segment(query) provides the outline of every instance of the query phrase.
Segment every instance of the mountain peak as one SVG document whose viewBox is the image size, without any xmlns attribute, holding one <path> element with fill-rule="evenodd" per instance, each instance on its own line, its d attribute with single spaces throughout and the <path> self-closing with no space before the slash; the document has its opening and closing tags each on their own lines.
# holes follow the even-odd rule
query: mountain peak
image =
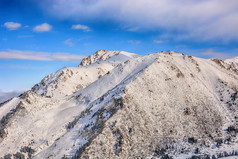
<svg viewBox="0 0 238 159">
<path fill-rule="evenodd" d="M 134 58 L 139 56 L 139 55 L 132 53 L 130 53 L 122 51 L 109 51 L 102 49 L 100 50 L 99 50 L 92 55 L 89 56 L 85 58 L 83 58 L 79 66 L 85 66 L 90 65 L 96 62 L 103 61 L 107 60 L 107 59 L 111 58 L 116 55 L 123 55 L 123 57 L 117 57 L 117 59 L 125 58 L 126 55 L 128 59 L 129 58 Z M 115 58 L 114 60 L 116 60 Z"/>
<path fill-rule="evenodd" d="M 102 49 L 100 50 L 99 50 L 92 55 L 89 56 L 85 58 L 83 58 L 80 64 L 82 66 L 90 65 L 91 64 L 95 62 L 100 59 L 104 60 L 106 54 L 107 56 L 109 52 L 109 51 Z"/>
<path fill-rule="evenodd" d="M 83 61 L 80 67 L 66 67 L 46 77 L 31 90 L 0 105 L 0 158 L 6 158 L 18 156 L 29 156 L 29 158 L 152 158 L 205 158 L 204 156 L 214 157 L 229 155 L 237 155 L 238 113 L 238 74 L 235 66 L 218 59 L 204 59 L 169 51 L 141 56 L 121 51 L 112 51 L 100 50 Z"/>
<path fill-rule="evenodd" d="M 111 70 L 119 64 L 133 58 L 139 57 L 139 55 L 131 53 L 120 51 L 112 51 L 100 50 L 95 53 L 83 59 L 79 67 L 65 67 L 59 70 L 58 71 L 47 76 L 39 83 L 35 85 L 31 90 L 42 96 L 53 97 L 64 97 L 73 93 L 80 90 L 80 89 L 84 88 L 99 78 L 100 78 L 109 71 Z"/>
</svg>

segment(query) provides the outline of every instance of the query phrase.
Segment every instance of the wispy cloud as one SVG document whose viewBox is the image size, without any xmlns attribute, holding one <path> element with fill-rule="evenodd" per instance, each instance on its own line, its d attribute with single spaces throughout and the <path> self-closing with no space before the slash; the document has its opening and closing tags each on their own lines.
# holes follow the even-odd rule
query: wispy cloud
<svg viewBox="0 0 238 159">
<path fill-rule="evenodd" d="M 179 49 L 183 48 L 187 48 L 189 46 L 185 45 L 177 45 L 176 48 L 181 48 Z"/>
<path fill-rule="evenodd" d="M 84 43 L 83 45 L 88 47 L 89 46 L 93 43 Z"/>
<path fill-rule="evenodd" d="M 161 40 L 160 40 L 154 40 L 153 42 L 157 44 L 160 44 L 165 42 Z"/>
<path fill-rule="evenodd" d="M 6 27 L 9 31 L 16 30 L 22 26 L 20 23 L 12 22 L 6 22 L 5 24 L 4 22 L 4 27 Z"/>
<path fill-rule="evenodd" d="M 124 26 L 122 24 L 122 29 L 123 29 L 130 32 L 135 32 L 139 30 L 139 27 L 138 27 Z"/>
<path fill-rule="evenodd" d="M 74 54 L 66 53 L 57 52 L 57 53 L 42 52 L 30 51 L 29 51 L 11 50 L 7 50 L 9 51 L 4 51 L 0 52 L 0 59 L 11 59 L 28 60 L 46 61 L 66 61 L 77 60 L 81 60 L 84 56 Z"/>
<path fill-rule="evenodd" d="M 0 103 L 4 102 L 5 101 L 10 99 L 19 95 L 25 91 L 27 90 L 16 90 L 4 91 L 0 90 Z"/>
<path fill-rule="evenodd" d="M 33 30 L 35 32 L 39 32 L 37 33 L 43 32 L 47 32 L 51 30 L 52 28 L 52 26 L 46 23 L 43 23 L 43 24 L 35 26 Z"/>
<path fill-rule="evenodd" d="M 71 47 L 74 46 L 74 42 L 73 44 L 72 39 L 68 39 L 64 41 L 64 45 L 65 44 Z"/>
<path fill-rule="evenodd" d="M 198 53 L 193 53 L 197 55 L 202 55 L 207 57 L 210 58 L 216 58 L 224 60 L 225 59 L 231 58 L 232 56 L 226 53 L 215 51 L 215 49 L 214 48 L 210 48 L 206 50 Z"/>
<path fill-rule="evenodd" d="M 238 34 L 237 30 L 238 22 L 238 1 L 236 0 L 213 0 L 148 0 L 129 0 L 125 1 L 115 0 L 94 0 L 90 1 L 78 0 L 53 0 L 51 1 L 45 0 L 40 1 L 48 12 L 53 15 L 61 18 L 77 20 L 84 20 L 109 21 L 119 23 L 120 26 L 130 26 L 130 28 L 134 28 L 146 30 L 157 30 L 164 34 L 169 38 L 183 39 L 202 40 L 206 41 L 211 40 L 220 40 L 227 41 L 234 40 L 238 41 Z"/>
<path fill-rule="evenodd" d="M 7 65 L 0 65 L 0 69 L 11 69 L 18 70 L 16 69 L 27 70 L 36 70 L 36 69 L 40 70 L 44 70 L 49 68 L 49 66 L 44 65 L 46 66 L 40 66 L 28 65 L 24 64 L 26 65 L 14 64 L 9 64 Z"/>
<path fill-rule="evenodd" d="M 86 37 L 76 38 L 70 38 L 66 39 L 63 43 L 66 45 L 70 46 L 71 47 L 75 45 L 79 42 L 84 40 L 90 38 L 90 36 L 84 36 Z"/>
<path fill-rule="evenodd" d="M 128 43 L 133 44 L 140 44 L 142 42 L 138 40 L 128 40 Z"/>
<path fill-rule="evenodd" d="M 35 36 L 32 35 L 21 35 L 17 36 L 17 38 L 30 38 Z"/>
<path fill-rule="evenodd" d="M 84 32 L 88 32 L 92 30 L 88 27 L 89 26 L 78 24 L 76 25 L 72 25 L 72 29 L 75 30 L 83 30 Z"/>
</svg>

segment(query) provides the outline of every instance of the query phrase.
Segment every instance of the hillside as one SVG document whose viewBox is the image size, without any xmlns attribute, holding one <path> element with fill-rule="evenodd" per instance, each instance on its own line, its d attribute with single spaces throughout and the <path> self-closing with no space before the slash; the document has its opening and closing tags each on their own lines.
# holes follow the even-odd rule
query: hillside
<svg viewBox="0 0 238 159">
<path fill-rule="evenodd" d="M 238 131 L 237 123 L 238 85 L 238 71 L 236 66 L 217 59 L 203 59 L 185 55 L 170 51 L 143 56 L 124 52 L 102 50 L 82 60 L 79 66 L 72 68 L 64 68 L 46 77 L 29 91 L 0 105 L 0 117 L 1 121 L 0 130 L 0 157 L 17 157 L 21 156 L 37 158 L 145 158 L 196 158 L 233 156 L 238 155 L 237 135 Z"/>
</svg>

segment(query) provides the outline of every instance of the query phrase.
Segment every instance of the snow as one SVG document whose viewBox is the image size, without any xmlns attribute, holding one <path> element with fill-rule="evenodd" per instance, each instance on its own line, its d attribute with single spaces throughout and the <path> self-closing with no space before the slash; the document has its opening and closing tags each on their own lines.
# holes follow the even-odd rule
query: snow
<svg viewBox="0 0 238 159">
<path fill-rule="evenodd" d="M 118 158 L 115 152 L 119 155 L 123 154 L 132 158 L 152 156 L 152 151 L 148 147 L 164 146 L 163 142 L 172 140 L 176 141 L 173 150 L 167 150 L 176 158 L 190 157 L 197 146 L 203 154 L 215 154 L 219 152 L 237 150 L 237 138 L 231 138 L 234 142 L 229 145 L 223 144 L 220 148 L 212 147 L 213 143 L 206 133 L 210 134 L 215 138 L 223 138 L 227 137 L 225 129 L 236 122 L 235 116 L 238 112 L 234 101 L 229 105 L 231 95 L 238 91 L 238 77 L 229 63 L 222 63 L 212 60 L 202 59 L 185 55 L 170 51 L 143 56 L 120 51 L 110 51 L 100 50 L 82 61 L 81 65 L 74 67 L 66 67 L 46 77 L 23 97 L 14 98 L 0 108 L 0 119 L 5 115 L 21 101 L 24 107 L 11 121 L 7 128 L 7 137 L 0 144 L 0 158 L 8 153 L 13 154 L 20 151 L 22 147 L 29 146 L 35 150 L 34 158 L 61 158 L 65 155 L 74 156 L 77 150 L 93 140 L 83 155 L 89 154 L 91 158 L 103 157 Z M 191 146 L 187 141 L 188 137 L 195 137 L 199 142 Z M 183 113 L 185 109 L 191 110 L 191 114 L 187 115 Z M 67 128 L 68 124 L 76 121 L 72 128 Z M 123 147 L 120 151 L 120 141 L 123 136 Z M 180 153 L 182 149 L 187 150 L 185 154 Z M 210 147 L 198 146 L 204 143 Z M 103 154 L 102 148 L 108 153 Z"/>
<path fill-rule="evenodd" d="M 153 62 L 155 57 L 159 55 L 151 55 L 147 57 L 140 57 L 131 63 L 130 62 L 123 63 L 119 65 L 114 69 L 112 73 L 108 74 L 107 74 L 84 89 L 74 94 L 75 97 L 79 96 L 78 101 L 86 101 L 83 99 L 87 98 L 88 101 L 93 101 L 93 103 L 88 104 L 88 102 L 86 102 L 80 103 L 80 107 L 84 106 L 85 107 L 91 105 L 93 105 L 100 102 L 96 99 L 103 95 L 107 92 L 111 90 L 116 86 L 121 83 L 125 82 L 131 78 L 134 77 L 151 63 Z M 63 155 L 68 153 L 72 156 L 75 152 L 75 149 L 79 146 L 77 145 L 83 145 L 86 141 L 81 138 L 82 137 L 76 138 L 72 138 L 72 136 L 76 136 L 73 134 L 77 134 L 83 127 L 84 126 L 92 122 L 96 123 L 95 122 L 94 120 L 90 120 L 91 116 L 87 116 L 77 124 L 75 129 L 62 136 L 61 140 L 58 140 L 56 144 L 59 145 L 57 144 L 63 145 L 63 143 L 75 143 L 73 144 L 78 146 L 75 146 L 71 147 L 73 145 L 68 144 L 64 144 L 64 147 L 56 148 L 53 146 L 50 147 L 50 150 L 46 150 L 49 152 L 44 152 L 44 151 L 37 156 L 37 158 L 42 158 L 46 153 L 47 155 L 48 156 L 53 156 L 53 158 L 58 158 Z M 90 109 L 92 110 L 91 115 L 99 109 L 106 103 L 110 106 L 110 100 L 113 98 L 110 96 L 106 98 L 108 100 L 104 99 L 103 103 L 97 104 L 92 108 Z M 120 90 L 118 85 L 116 92 Z M 130 65 L 126 65 L 129 63 L 130 63 Z M 124 71 L 121 70 L 123 69 Z M 129 74 L 130 76 L 127 75 Z M 44 154 L 43 156 L 41 155 Z"/>
<path fill-rule="evenodd" d="M 238 56 L 230 59 L 227 59 L 224 61 L 231 64 L 232 62 L 236 64 L 238 67 Z"/>
<path fill-rule="evenodd" d="M 0 149 L 0 154 L 5 154 L 5 152 L 16 153 L 19 148 L 28 145 L 28 144 L 32 145 L 31 147 L 36 150 L 36 153 L 45 149 L 48 145 L 52 145 L 55 140 L 68 131 L 64 128 L 74 117 L 78 116 L 85 107 L 84 105 L 76 105 L 75 99 L 68 95 L 72 94 L 76 90 L 75 86 L 82 85 L 81 89 L 85 87 L 94 81 L 99 79 L 98 75 L 103 75 L 112 69 L 118 64 L 132 58 L 139 57 L 139 55 L 123 52 L 119 52 L 110 56 L 107 61 L 100 60 L 90 65 L 74 67 L 69 68 L 69 67 L 64 68 L 44 78 L 37 88 L 32 88 L 33 92 L 29 92 L 26 98 L 22 100 L 26 109 L 24 117 L 18 116 L 11 122 L 11 126 L 8 127 L 8 137 L 0 143 L 4 148 Z M 1 108 L 1 115 L 3 116 L 18 104 L 15 98 Z M 20 144 L 15 145 L 16 142 Z M 53 88 L 57 85 L 56 89 Z M 35 91 L 38 94 L 34 94 Z M 10 143 L 14 143 L 7 146 Z"/>
<path fill-rule="evenodd" d="M 150 55 L 146 57 L 141 57 L 137 58 L 131 63 L 130 61 L 123 63 L 119 64 L 113 71 L 112 73 L 107 74 L 100 79 L 96 81 L 87 87 L 87 89 L 83 89 L 83 90 L 76 93 L 73 95 L 77 96 L 81 94 L 82 94 L 86 97 L 91 101 L 92 101 L 98 98 L 119 84 L 124 82 L 132 77 L 136 76 L 139 72 L 146 68 L 148 65 L 152 63 L 157 56 L 155 53 L 154 55 Z"/>
<path fill-rule="evenodd" d="M 83 88 L 84 88 L 111 70 L 118 64 L 127 60 L 138 57 L 140 56 L 133 53 L 130 53 L 118 51 L 100 51 L 96 52 L 95 54 L 88 57 L 89 61 L 86 58 L 84 61 L 85 65 L 80 65 L 77 67 L 66 67 L 59 70 L 55 73 L 53 73 L 43 79 L 40 83 L 33 87 L 33 91 L 40 95 L 51 97 L 59 98 L 62 97 L 69 95 Z"/>
<path fill-rule="evenodd" d="M 19 98 L 18 97 L 14 97 L 14 98 L 2 106 L 0 108 L 0 118 L 1 120 L 3 116 L 4 116 L 9 112 L 11 111 L 9 110 L 15 109 L 19 102 Z"/>
</svg>

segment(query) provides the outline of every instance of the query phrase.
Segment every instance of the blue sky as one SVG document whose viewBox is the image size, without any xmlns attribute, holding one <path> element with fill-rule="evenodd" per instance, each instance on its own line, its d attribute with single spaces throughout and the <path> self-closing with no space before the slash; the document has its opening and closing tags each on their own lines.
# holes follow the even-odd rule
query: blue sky
<svg viewBox="0 0 238 159">
<path fill-rule="evenodd" d="M 99 49 L 114 50 L 121 50 L 129 52 L 134 52 L 143 55 L 150 53 L 168 50 L 172 50 L 187 54 L 205 58 L 210 58 L 215 57 L 223 59 L 230 58 L 238 55 L 238 1 L 234 0 L 170 0 L 71 0 L 0 0 L 0 87 L 0 91 L 12 91 L 29 89 L 35 84 L 39 82 L 43 77 L 65 66 L 74 66 L 78 65 L 83 57 L 92 54 Z"/>
</svg>

